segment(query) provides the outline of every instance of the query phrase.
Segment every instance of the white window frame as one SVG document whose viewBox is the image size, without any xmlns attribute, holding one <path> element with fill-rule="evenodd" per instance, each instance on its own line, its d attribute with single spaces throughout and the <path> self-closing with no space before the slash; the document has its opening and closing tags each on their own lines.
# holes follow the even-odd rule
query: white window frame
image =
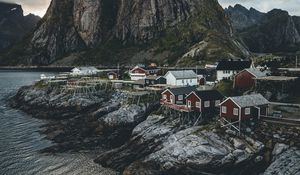
<svg viewBox="0 0 300 175">
<path fill-rule="evenodd" d="M 233 108 L 233 115 L 238 116 L 239 114 L 239 109 L 237 108 Z"/>
<path fill-rule="evenodd" d="M 178 101 L 183 101 L 183 95 L 178 95 Z"/>
<path fill-rule="evenodd" d="M 223 114 L 226 114 L 227 112 L 227 106 L 222 106 L 221 109 Z"/>
<path fill-rule="evenodd" d="M 248 106 L 248 108 L 245 108 L 245 115 L 250 115 L 251 114 L 251 110 Z"/>
<path fill-rule="evenodd" d="M 188 100 L 188 105 L 189 109 L 191 106 L 191 102 L 192 101 Z"/>
<path fill-rule="evenodd" d="M 215 103 L 215 107 L 218 107 L 221 102 L 220 100 L 216 100 Z"/>
<path fill-rule="evenodd" d="M 204 104 L 205 109 L 206 108 L 210 107 L 210 101 L 205 101 Z"/>
<path fill-rule="evenodd" d="M 199 108 L 201 108 L 201 104 L 198 100 L 196 103 L 196 107 Z"/>
</svg>

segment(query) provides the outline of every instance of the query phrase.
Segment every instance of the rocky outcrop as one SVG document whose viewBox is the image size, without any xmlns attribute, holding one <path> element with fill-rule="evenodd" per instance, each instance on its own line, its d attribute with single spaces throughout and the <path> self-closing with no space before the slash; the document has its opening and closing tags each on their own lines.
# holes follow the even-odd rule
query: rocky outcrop
<svg viewBox="0 0 300 175">
<path fill-rule="evenodd" d="M 22 87 L 18 92 L 11 101 L 12 106 L 19 108 L 33 115 L 38 118 L 55 119 L 62 119 L 76 116 L 81 113 L 89 111 L 95 109 L 99 105 L 106 101 L 108 96 L 105 92 L 100 92 L 91 96 L 87 95 L 88 96 L 75 96 L 71 93 L 61 93 L 51 88 L 40 88 L 33 86 L 29 86 L 25 87 Z"/>
<path fill-rule="evenodd" d="M 152 0 L 148 1 L 138 0 L 119 0 L 115 1 L 105 0 L 52 0 L 51 4 L 39 27 L 35 30 L 32 37 L 27 45 L 29 45 L 22 55 L 22 63 L 29 64 L 48 65 L 56 62 L 57 60 L 80 53 L 70 64 L 86 62 L 84 63 L 112 64 L 118 62 L 124 63 L 133 62 L 138 62 L 148 59 L 159 62 L 176 64 L 176 60 L 185 54 L 195 44 L 205 40 L 212 43 L 214 41 L 219 43 L 218 47 L 225 47 L 212 56 L 216 59 L 225 52 L 227 56 L 234 57 L 246 57 L 245 53 L 240 50 L 235 44 L 231 44 L 231 47 L 227 47 L 225 43 L 231 43 L 237 42 L 232 36 L 232 29 L 224 15 L 223 10 L 216 0 Z M 216 49 L 211 47 L 215 44 L 211 44 L 203 53 L 204 57 L 196 57 L 202 60 L 207 59 L 208 51 Z M 223 42 L 214 39 L 221 35 Z M 208 36 L 212 35 L 216 37 Z"/>
<path fill-rule="evenodd" d="M 264 173 L 264 175 L 282 174 L 287 175 L 291 175 L 300 174 L 300 163 L 299 165 L 300 157 L 300 150 L 295 147 L 293 147 L 289 149 L 276 156 L 274 161 L 273 162 L 267 169 Z M 278 152 L 276 151 L 274 150 L 274 152 Z"/>
<path fill-rule="evenodd" d="M 230 18 L 233 28 L 237 31 L 243 31 L 243 30 L 253 26 L 261 23 L 265 14 L 256 10 L 257 9 L 251 8 L 248 11 L 248 9 L 239 4 L 236 4 L 234 7 L 230 6 L 227 8 L 225 10 L 226 15 Z"/>
<path fill-rule="evenodd" d="M 299 17 L 294 16 L 290 16 L 287 11 L 284 11 L 279 9 L 275 9 L 267 13 L 262 13 L 252 8 L 249 10 L 239 4 L 234 7 L 230 7 L 226 9 L 226 13 L 234 27 L 238 32 L 243 41 L 248 47 L 250 51 L 263 53 L 268 52 L 290 52 L 299 51 L 300 43 L 300 34 Z"/>
<path fill-rule="evenodd" d="M 251 164 L 250 162 L 254 163 L 255 158 L 264 147 L 262 143 L 256 142 L 250 138 L 246 139 L 239 139 L 235 137 L 226 136 L 213 131 L 205 126 L 191 127 L 187 129 L 180 128 L 178 119 L 172 119 L 161 116 L 153 115 L 140 124 L 133 130 L 131 138 L 128 143 L 116 149 L 100 155 L 96 162 L 106 167 L 113 168 L 126 174 L 136 174 L 136 172 L 142 172 L 145 174 L 191 174 L 195 173 L 202 174 L 210 174 L 225 172 L 229 172 L 245 162 Z M 240 168 L 238 171 L 242 171 Z"/>
<path fill-rule="evenodd" d="M 2 51 L 11 47 L 18 41 L 22 39 L 23 36 L 27 34 L 34 29 L 37 23 L 40 19 L 40 17 L 30 14 L 26 16 L 23 15 L 23 10 L 21 6 L 16 4 L 12 4 L 3 2 L 0 2 L 0 51 Z"/>
</svg>

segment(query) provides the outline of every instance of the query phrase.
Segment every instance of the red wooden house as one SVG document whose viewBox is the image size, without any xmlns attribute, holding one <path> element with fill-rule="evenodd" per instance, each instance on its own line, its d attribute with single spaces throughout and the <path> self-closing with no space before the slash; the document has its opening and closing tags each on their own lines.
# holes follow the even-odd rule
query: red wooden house
<svg viewBox="0 0 300 175">
<path fill-rule="evenodd" d="M 251 118 L 256 118 L 258 119 L 262 116 L 266 116 L 267 114 L 268 107 L 269 101 L 262 96 L 261 94 L 255 94 L 251 95 L 248 95 L 236 97 L 230 97 L 228 98 L 220 104 L 220 117 L 232 121 L 238 121 L 245 120 Z"/>
<path fill-rule="evenodd" d="M 192 111 L 204 113 L 208 113 L 216 111 L 216 108 L 219 108 L 219 104 L 224 100 L 224 97 L 219 91 L 215 90 L 206 90 L 202 91 L 194 91 L 189 94 L 186 98 L 186 101 L 187 107 L 191 109 Z"/>
<path fill-rule="evenodd" d="M 144 79 L 149 75 L 157 75 L 159 72 L 161 70 L 156 67 L 147 67 L 143 65 L 138 65 L 134 67 L 134 68 L 129 71 L 129 74 L 131 78 L 131 80 L 137 80 Z"/>
<path fill-rule="evenodd" d="M 196 91 L 196 88 L 191 86 L 187 86 L 189 87 L 183 87 L 166 89 L 166 90 L 162 92 L 162 98 L 160 101 L 161 104 L 167 106 L 176 110 L 181 110 L 188 111 L 186 104 L 186 96 L 190 94 L 191 92 Z"/>
<path fill-rule="evenodd" d="M 262 72 L 259 70 L 255 68 L 248 68 L 250 69 L 245 69 L 242 71 L 238 73 L 234 76 L 234 88 L 237 89 L 248 89 L 254 86 L 255 84 L 255 79 L 258 78 L 267 76 L 266 72 Z"/>
</svg>

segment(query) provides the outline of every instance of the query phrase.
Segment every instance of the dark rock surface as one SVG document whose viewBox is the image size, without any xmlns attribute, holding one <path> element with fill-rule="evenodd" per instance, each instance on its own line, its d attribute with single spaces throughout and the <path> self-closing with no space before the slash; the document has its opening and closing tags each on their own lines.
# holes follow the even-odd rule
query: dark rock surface
<svg viewBox="0 0 300 175">
<path fill-rule="evenodd" d="M 3 2 L 0 2 L 0 52 L 11 47 L 24 36 L 34 29 L 36 25 L 40 19 L 40 17 L 30 14 L 26 16 L 23 15 L 23 10 L 21 6 L 16 4 L 12 4 Z"/>
<path fill-rule="evenodd" d="M 150 115 L 148 119 L 140 124 L 133 130 L 132 135 L 129 141 L 121 147 L 107 152 L 100 155 L 96 161 L 105 167 L 113 168 L 126 174 L 139 174 L 136 172 L 141 172 L 144 174 L 215 174 L 227 172 L 230 173 L 231 169 L 245 163 L 251 164 L 259 153 L 263 150 L 264 145 L 249 138 L 245 140 L 216 133 L 206 126 L 191 127 L 186 129 L 179 126 L 179 121 L 158 115 Z M 241 169 L 237 170 L 241 172 Z"/>
<path fill-rule="evenodd" d="M 248 10 L 244 7 L 240 5 L 236 5 L 225 10 L 227 15 L 230 19 L 233 26 L 243 41 L 248 47 L 250 51 L 255 52 L 261 53 L 278 52 L 295 52 L 300 50 L 300 24 L 299 26 L 300 17 L 294 16 L 290 16 L 288 12 L 283 10 L 277 9 L 272 10 L 267 13 L 262 13 L 252 8 Z"/>
<path fill-rule="evenodd" d="M 96 150 L 101 150 L 119 146 L 125 142 L 129 137 L 131 132 L 135 126 L 144 120 L 149 111 L 155 110 L 157 104 L 141 104 L 140 106 L 132 104 L 124 104 L 126 101 L 124 94 L 117 92 L 98 91 L 96 94 L 74 95 L 71 93 L 63 93 L 50 87 L 45 87 L 41 88 L 34 85 L 30 86 L 22 87 L 14 97 L 10 100 L 11 105 L 33 115 L 34 117 L 48 120 L 48 124 L 42 127 L 41 133 L 47 135 L 45 136 L 56 144 L 53 146 L 42 151 L 45 152 L 58 152 L 73 151 Z"/>
<path fill-rule="evenodd" d="M 275 160 L 273 162 L 267 169 L 264 173 L 264 175 L 265 175 L 284 174 L 285 175 L 296 175 L 300 174 L 300 163 L 299 165 L 300 159 L 300 151 L 298 148 L 294 147 L 292 147 L 287 150 L 282 152 L 274 157 Z"/>
<path fill-rule="evenodd" d="M 52 0 L 49 9 L 39 25 L 28 40 L 24 41 L 24 49 L 22 54 L 17 55 L 12 52 L 5 56 L 20 62 L 17 64 L 42 65 L 54 64 L 59 65 L 63 62 L 67 64 L 80 64 L 85 63 L 112 64 L 120 62 L 127 65 L 131 62 L 139 62 L 145 59 L 160 61 L 164 63 L 169 63 L 176 64 L 176 61 L 193 48 L 197 47 L 202 52 L 196 58 L 189 60 L 197 63 L 197 59 L 205 60 L 209 58 L 213 62 L 221 57 L 248 57 L 247 53 L 244 48 L 232 35 L 232 30 L 225 16 L 222 8 L 216 0 L 158 0 L 154 1 L 134 0 L 129 1 L 125 0 L 114 1 L 108 0 Z M 199 47 L 201 41 L 209 44 L 208 45 Z"/>
</svg>

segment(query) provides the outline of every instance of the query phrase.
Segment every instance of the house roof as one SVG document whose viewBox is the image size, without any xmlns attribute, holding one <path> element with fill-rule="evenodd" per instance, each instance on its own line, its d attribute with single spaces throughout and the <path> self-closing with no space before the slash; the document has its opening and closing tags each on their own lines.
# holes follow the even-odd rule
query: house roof
<svg viewBox="0 0 300 175">
<path fill-rule="evenodd" d="M 235 97 L 231 97 L 228 99 L 230 99 L 234 102 L 239 106 L 243 108 L 244 107 L 258 106 L 270 104 L 268 103 L 270 102 L 266 99 L 260 94 L 254 94 L 250 95 L 247 95 Z M 223 103 L 226 101 L 227 101 L 226 99 Z"/>
<path fill-rule="evenodd" d="M 215 90 L 205 90 L 201 91 L 195 91 L 195 93 L 200 99 L 205 100 L 218 100 L 224 98 L 224 97 L 219 91 Z"/>
<path fill-rule="evenodd" d="M 197 87 L 190 86 L 185 87 L 173 88 L 168 89 L 172 94 L 177 95 L 189 94 L 197 89 L 195 88 Z"/>
<path fill-rule="evenodd" d="M 252 63 L 251 61 L 244 61 L 236 60 L 232 61 L 224 60 L 222 62 L 221 60 L 217 66 L 216 70 L 243 70 L 249 68 L 250 68 L 250 67 Z"/>
<path fill-rule="evenodd" d="M 267 76 L 267 72 L 265 71 L 263 72 L 258 69 L 254 68 L 247 68 L 249 69 L 244 69 L 255 76 L 256 78 L 263 77 Z"/>
<path fill-rule="evenodd" d="M 99 71 L 96 67 L 90 66 L 88 67 L 76 67 L 73 69 L 77 69 L 81 71 Z"/>
<path fill-rule="evenodd" d="M 266 76 L 264 77 L 260 77 L 256 78 L 257 80 L 270 81 L 288 81 L 297 80 L 298 78 L 299 77 L 294 77 L 280 76 Z"/>
<path fill-rule="evenodd" d="M 186 79 L 193 78 L 197 78 L 197 74 L 192 70 L 180 70 L 178 71 L 169 71 L 166 75 L 169 73 L 173 75 L 176 79 Z"/>
<path fill-rule="evenodd" d="M 144 79 L 151 80 L 158 80 L 160 78 L 165 78 L 161 76 L 148 75 L 150 76 L 148 76 Z"/>
<path fill-rule="evenodd" d="M 152 70 L 161 70 L 159 68 L 155 67 L 148 67 L 144 65 L 138 65 L 136 66 L 130 70 L 133 70 L 139 68 L 145 70 L 145 71 Z"/>
</svg>

